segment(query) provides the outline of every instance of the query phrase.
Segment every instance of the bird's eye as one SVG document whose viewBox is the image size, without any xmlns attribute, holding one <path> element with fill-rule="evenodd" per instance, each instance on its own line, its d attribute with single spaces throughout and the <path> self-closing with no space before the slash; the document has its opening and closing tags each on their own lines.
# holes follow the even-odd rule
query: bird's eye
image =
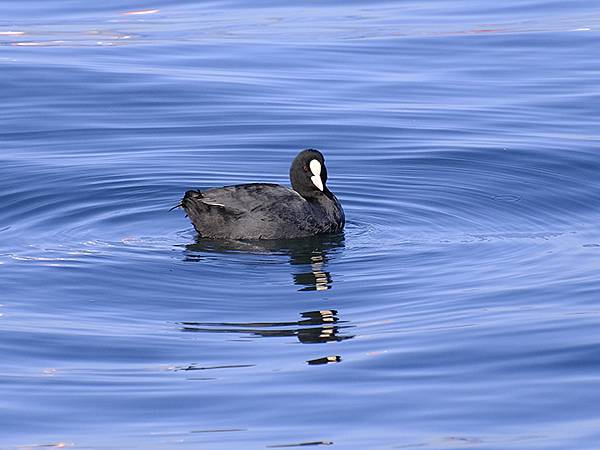
<svg viewBox="0 0 600 450">
<path fill-rule="evenodd" d="M 308 172 L 309 169 L 307 165 L 305 165 L 307 164 L 303 165 L 303 168 L 304 172 Z"/>
</svg>

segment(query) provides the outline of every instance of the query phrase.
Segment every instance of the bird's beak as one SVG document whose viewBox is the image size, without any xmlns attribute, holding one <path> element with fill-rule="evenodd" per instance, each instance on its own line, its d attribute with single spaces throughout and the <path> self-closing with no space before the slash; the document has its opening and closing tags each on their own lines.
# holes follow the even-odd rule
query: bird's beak
<svg viewBox="0 0 600 450">
<path fill-rule="evenodd" d="M 321 191 L 325 190 L 324 189 L 323 183 L 321 177 L 320 178 L 321 170 L 321 165 L 319 161 L 315 159 L 313 159 L 310 163 L 310 169 L 312 174 L 311 179 L 312 183 Z"/>
</svg>

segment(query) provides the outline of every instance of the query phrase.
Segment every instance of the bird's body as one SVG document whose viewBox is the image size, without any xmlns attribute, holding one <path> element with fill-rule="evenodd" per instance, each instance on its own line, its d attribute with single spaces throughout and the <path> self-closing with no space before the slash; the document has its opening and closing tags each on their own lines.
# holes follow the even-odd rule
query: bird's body
<svg viewBox="0 0 600 450">
<path fill-rule="evenodd" d="M 335 196 L 325 185 L 327 176 L 323 156 L 317 150 L 305 150 L 298 155 L 292 164 L 290 171 L 293 189 L 278 184 L 255 183 L 221 187 L 202 191 L 196 190 L 187 191 L 181 203 L 199 235 L 206 238 L 239 240 L 276 239 L 291 239 L 341 231 L 345 223 L 344 213 L 340 203 Z"/>
</svg>

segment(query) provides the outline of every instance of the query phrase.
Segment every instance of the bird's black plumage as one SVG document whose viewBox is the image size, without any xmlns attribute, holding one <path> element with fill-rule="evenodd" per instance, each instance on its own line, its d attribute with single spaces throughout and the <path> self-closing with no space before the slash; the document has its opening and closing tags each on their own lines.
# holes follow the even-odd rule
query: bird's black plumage
<svg viewBox="0 0 600 450">
<path fill-rule="evenodd" d="M 345 223 L 344 213 L 341 205 L 335 196 L 327 187 L 327 172 L 322 154 L 313 148 L 300 152 L 293 161 L 290 170 L 291 189 L 281 185 L 264 183 L 251 183 L 204 190 L 191 190 L 186 192 L 181 203 L 199 235 L 206 238 L 240 240 L 275 239 L 289 239 L 342 231 Z"/>
</svg>

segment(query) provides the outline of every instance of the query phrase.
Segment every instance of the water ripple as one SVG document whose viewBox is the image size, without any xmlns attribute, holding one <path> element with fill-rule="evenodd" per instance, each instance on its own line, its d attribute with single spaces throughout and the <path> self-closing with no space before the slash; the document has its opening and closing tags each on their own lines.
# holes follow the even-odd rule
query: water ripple
<svg viewBox="0 0 600 450">
<path fill-rule="evenodd" d="M 597 441 L 598 260 L 600 193 L 598 142 L 599 10 L 589 1 L 554 2 L 539 0 L 503 3 L 419 1 L 314 5 L 173 0 L 81 2 L 49 1 L 5 2 L 0 19 L 2 114 L 0 118 L 0 272 L 2 291 L 0 339 L 3 448 L 20 448 L 32 442 L 99 448 L 263 448 L 267 446 L 335 445 L 344 448 L 394 448 L 460 446 L 539 448 L 595 448 Z M 298 241 L 218 242 L 199 239 L 181 210 L 168 211 L 187 189 L 260 181 L 288 184 L 289 163 L 299 149 L 319 147 L 326 154 L 330 186 L 344 205 L 348 225 L 342 234 Z"/>
</svg>

